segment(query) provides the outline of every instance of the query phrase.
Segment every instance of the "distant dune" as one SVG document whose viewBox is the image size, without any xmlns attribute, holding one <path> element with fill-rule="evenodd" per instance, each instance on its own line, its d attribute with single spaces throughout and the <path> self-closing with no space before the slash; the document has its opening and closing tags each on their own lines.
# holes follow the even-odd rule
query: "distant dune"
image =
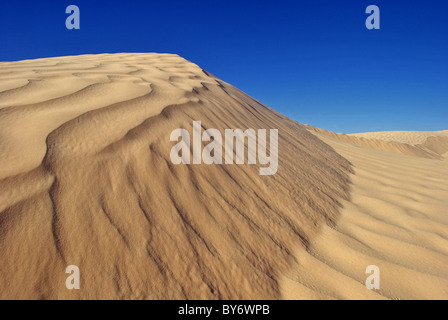
<svg viewBox="0 0 448 320">
<path fill-rule="evenodd" d="M 433 159 L 437 159 L 441 160 L 443 155 L 448 151 L 448 131 L 430 132 L 394 132 L 388 132 L 387 134 L 377 133 L 350 134 L 350 135 L 336 133 L 306 125 L 311 132 L 314 132 L 359 146 L 363 146 L 371 148 L 395 153 L 404 154 Z"/>
<path fill-rule="evenodd" d="M 341 135 L 299 124 L 278 113 L 177 55 L 163 54 L 105 54 L 43 59 L 0 63 L 0 277 L 0 299 L 345 299 L 356 298 L 377 299 L 448 298 L 448 135 L 444 132 Z M 259 176 L 259 165 L 174 165 L 170 160 L 170 133 L 179 127 L 191 131 L 194 120 L 201 121 L 203 129 L 279 129 L 279 168 L 274 176 Z M 373 264 L 381 269 L 381 289 L 370 291 L 364 286 L 366 266 Z M 79 266 L 81 274 L 81 289 L 69 291 L 65 286 L 67 265 Z"/>
<path fill-rule="evenodd" d="M 448 137 L 448 130 L 443 131 L 397 131 L 379 132 L 359 133 L 355 134 L 351 134 L 351 136 L 363 137 L 364 138 L 398 142 L 413 145 L 423 144 L 430 137 Z"/>
</svg>

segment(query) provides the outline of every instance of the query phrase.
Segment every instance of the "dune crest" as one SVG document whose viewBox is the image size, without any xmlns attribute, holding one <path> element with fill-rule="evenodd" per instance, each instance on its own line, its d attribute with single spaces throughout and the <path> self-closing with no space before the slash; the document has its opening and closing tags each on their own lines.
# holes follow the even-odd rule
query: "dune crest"
<svg viewBox="0 0 448 320">
<path fill-rule="evenodd" d="M 349 134 L 349 136 L 354 136 L 366 138 L 370 139 L 374 139 L 388 141 L 392 141 L 414 145 L 423 144 L 430 137 L 448 137 L 448 130 L 441 131 L 395 131 L 373 132 Z"/>
</svg>

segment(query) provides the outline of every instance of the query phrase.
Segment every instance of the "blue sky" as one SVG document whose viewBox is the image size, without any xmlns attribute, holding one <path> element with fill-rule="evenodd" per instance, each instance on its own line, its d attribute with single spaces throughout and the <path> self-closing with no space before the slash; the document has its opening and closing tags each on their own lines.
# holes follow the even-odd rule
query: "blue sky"
<svg viewBox="0 0 448 320">
<path fill-rule="evenodd" d="M 0 1 L 0 62 L 35 58 L 92 53 L 142 52 L 176 53 L 244 91 L 260 101 L 301 123 L 306 123 L 333 131 L 346 133 L 370 131 L 401 130 L 440 130 L 448 128 L 448 0 L 416 0 L 396 1 L 392 0 L 294 1 L 159 1 L 144 0 L 114 1 L 97 0 L 93 1 L 32 1 Z M 73 3 L 81 10 L 81 29 L 68 31 L 65 26 L 65 8 Z M 366 7 L 373 4 L 381 9 L 381 30 L 369 30 L 365 27 Z"/>
</svg>

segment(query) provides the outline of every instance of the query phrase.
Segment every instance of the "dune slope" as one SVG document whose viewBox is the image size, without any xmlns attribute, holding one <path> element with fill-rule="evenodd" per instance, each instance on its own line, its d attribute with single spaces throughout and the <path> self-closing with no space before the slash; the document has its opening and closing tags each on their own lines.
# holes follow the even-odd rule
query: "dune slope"
<svg viewBox="0 0 448 320">
<path fill-rule="evenodd" d="M 335 226 L 341 202 L 348 199 L 350 163 L 302 126 L 275 112 L 228 84 L 210 75 L 197 66 L 175 55 L 147 54 L 117 54 L 43 59 L 0 64 L 0 299 L 81 299 L 100 298 L 125 299 L 282 298 L 279 282 L 284 272 L 300 267 L 294 250 L 307 247 L 322 225 Z M 192 133 L 192 120 L 202 121 L 204 129 L 279 129 L 279 170 L 274 176 L 259 176 L 258 165 L 172 165 L 169 155 L 173 144 L 169 138 L 173 129 L 184 128 Z M 68 291 L 65 286 L 67 265 L 79 266 L 81 274 L 81 290 Z"/>
</svg>

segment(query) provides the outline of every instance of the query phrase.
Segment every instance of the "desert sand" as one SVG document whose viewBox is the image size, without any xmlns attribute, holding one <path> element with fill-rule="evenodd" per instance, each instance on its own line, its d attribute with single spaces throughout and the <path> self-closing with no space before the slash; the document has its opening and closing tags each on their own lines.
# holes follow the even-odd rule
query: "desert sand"
<svg viewBox="0 0 448 320">
<path fill-rule="evenodd" d="M 177 55 L 128 53 L 53 58 L 0 63 L 0 299 L 352 299 L 448 299 L 448 137 L 446 133 L 389 133 L 385 135 L 342 135 L 300 124 L 282 115 Z M 201 121 L 203 129 L 279 129 L 279 168 L 274 176 L 259 176 L 258 165 L 173 165 L 170 160 L 170 133 L 179 127 L 191 131 L 194 120 Z M 364 286 L 366 266 L 373 264 L 381 269 L 381 289 L 371 291 Z M 70 265 L 78 266 L 81 273 L 81 290 L 67 290 L 65 268 Z"/>
<path fill-rule="evenodd" d="M 350 134 L 350 136 L 387 141 L 399 142 L 408 144 L 413 145 L 424 144 L 429 137 L 433 137 L 448 136 L 448 130 L 443 131 L 394 131 L 376 132 L 358 133 L 354 134 Z"/>
<path fill-rule="evenodd" d="M 399 145 L 395 152 L 390 151 L 393 145 L 384 146 L 386 151 L 380 150 L 378 140 L 363 140 L 364 146 L 359 146 L 358 135 L 347 136 L 331 134 L 321 130 L 310 128 L 319 138 L 330 145 L 353 164 L 355 173 L 351 178 L 350 201 L 344 201 L 336 229 L 324 226 L 319 236 L 313 239 L 307 249 L 300 248 L 296 254 L 301 262 L 301 268 L 292 271 L 283 278 L 284 298 L 291 299 L 448 299 L 448 158 L 428 159 L 422 155 L 420 147 L 416 144 L 414 156 L 400 153 L 402 149 Z M 364 283 L 367 276 L 364 271 L 369 264 L 379 266 L 381 277 L 380 290 L 367 291 Z M 418 141 L 423 134 L 411 132 L 396 132 L 397 138 L 390 134 L 391 141 Z M 427 138 L 440 136 L 436 131 L 433 135 L 426 132 Z M 373 133 L 359 136 L 377 136 Z M 405 149 L 407 153 L 412 149 Z"/>
</svg>

